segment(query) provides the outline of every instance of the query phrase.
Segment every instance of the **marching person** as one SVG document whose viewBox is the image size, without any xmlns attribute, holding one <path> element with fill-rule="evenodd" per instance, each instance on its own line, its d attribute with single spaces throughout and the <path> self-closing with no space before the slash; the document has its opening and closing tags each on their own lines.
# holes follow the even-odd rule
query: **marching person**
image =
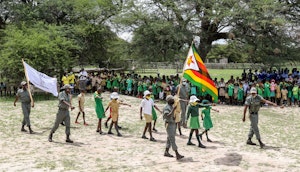
<svg viewBox="0 0 300 172">
<path fill-rule="evenodd" d="M 152 107 L 153 107 L 159 111 L 161 113 L 163 112 L 155 105 L 153 100 L 151 98 L 151 92 L 147 90 L 145 91 L 144 92 L 144 98 L 141 103 L 140 108 L 140 118 L 142 121 L 143 117 L 142 115 L 143 113 L 146 121 L 146 124 L 143 133 L 142 138 L 145 139 L 149 139 L 145 136 L 147 129 L 148 129 L 150 136 L 150 141 L 156 142 L 154 141 L 157 141 L 153 138 L 152 133 L 152 123 L 151 125 L 152 119 Z"/>
<path fill-rule="evenodd" d="M 19 100 L 20 100 L 23 114 L 23 118 L 21 131 L 23 132 L 27 132 L 28 131 L 24 128 L 26 124 L 29 129 L 30 134 L 32 134 L 34 133 L 32 129 L 31 128 L 30 119 L 30 115 L 31 107 L 34 107 L 34 103 L 33 101 L 31 105 L 31 103 L 30 92 L 29 94 L 27 82 L 23 81 L 21 83 L 22 88 L 20 89 L 18 89 L 14 103 L 14 106 L 16 106 L 16 102 Z"/>
<path fill-rule="evenodd" d="M 117 135 L 120 137 L 122 136 L 120 132 L 119 131 L 118 121 L 119 115 L 119 106 L 122 105 L 126 105 L 130 107 L 131 107 L 131 105 L 124 103 L 120 101 L 118 101 L 119 97 L 118 93 L 117 92 L 113 92 L 111 95 L 111 99 L 112 99 L 108 104 L 106 109 L 105 112 L 110 108 L 111 110 L 111 117 L 112 121 L 109 128 L 108 134 L 114 134 L 111 131 L 111 130 L 114 124 L 114 126 L 116 131 L 117 131 Z"/>
<path fill-rule="evenodd" d="M 194 95 L 190 97 L 190 102 L 189 100 L 190 105 L 188 106 L 187 115 L 187 121 L 191 115 L 190 123 L 189 128 L 190 126 L 190 131 L 189 138 L 187 144 L 188 145 L 195 145 L 195 144 L 191 142 L 192 136 L 195 131 L 195 136 L 198 142 L 198 147 L 202 148 L 206 148 L 207 147 L 203 145 L 200 140 L 199 130 L 200 126 L 199 117 L 199 108 L 203 107 L 197 102 L 201 101 Z"/>
<path fill-rule="evenodd" d="M 203 126 L 205 130 L 199 135 L 201 140 L 202 140 L 202 136 L 205 132 L 206 136 L 208 142 L 213 142 L 209 139 L 208 135 L 208 131 L 213 127 L 212 119 L 211 121 L 211 116 L 210 114 L 211 110 L 218 112 L 220 111 L 211 107 L 211 103 L 208 100 L 204 99 L 201 103 L 200 105 L 204 108 L 201 113 L 201 118 L 203 122 Z M 203 116 L 204 113 L 204 118 Z"/>
<path fill-rule="evenodd" d="M 164 108 L 163 111 L 163 118 L 165 122 L 165 125 L 167 133 L 167 140 L 166 147 L 165 151 L 164 156 L 169 157 L 174 157 L 169 152 L 170 147 L 172 146 L 172 149 L 175 151 L 176 155 L 176 159 L 179 160 L 183 158 L 185 156 L 183 156 L 178 153 L 178 149 L 176 144 L 175 142 L 176 126 L 175 119 L 175 115 L 174 113 L 176 109 L 176 105 L 175 107 L 173 107 L 175 100 L 174 102 L 174 98 L 172 95 L 168 95 L 166 98 L 167 104 Z"/>
<path fill-rule="evenodd" d="M 58 96 L 59 102 L 58 108 L 59 107 L 56 117 L 56 119 L 53 128 L 52 128 L 49 136 L 48 139 L 49 142 L 52 142 L 52 139 L 53 135 L 59 126 L 60 122 L 64 122 L 66 129 L 65 128 L 66 138 L 66 142 L 71 143 L 73 143 L 73 141 L 69 138 L 70 134 L 70 118 L 69 107 L 72 111 L 75 107 L 72 106 L 71 101 L 71 95 L 70 97 L 71 90 L 71 86 L 68 84 L 67 84 L 62 87 L 62 91 L 61 91 Z"/>
<path fill-rule="evenodd" d="M 84 103 L 85 105 L 85 90 L 80 90 L 81 93 L 78 95 L 78 103 L 79 111 L 76 118 L 75 122 L 76 124 L 80 124 L 78 121 L 78 119 L 80 115 L 81 112 L 83 116 L 83 121 L 85 126 L 86 126 L 88 125 L 85 120 Z"/>
<path fill-rule="evenodd" d="M 105 116 L 104 108 L 102 103 L 102 99 L 103 99 L 101 95 L 102 91 L 102 87 L 98 87 L 96 92 L 95 92 L 93 96 L 94 96 L 95 105 L 95 109 L 97 116 L 98 120 L 98 124 L 96 132 L 100 132 L 98 133 L 103 134 L 102 129 L 102 119 L 106 117 Z"/>
<path fill-rule="evenodd" d="M 275 106 L 277 106 L 277 104 L 270 101 L 266 100 L 261 96 L 257 94 L 257 91 L 255 87 L 252 87 L 250 91 L 251 96 L 250 94 L 246 99 L 244 108 L 244 112 L 242 121 L 245 122 L 246 113 L 248 108 L 249 108 L 249 112 L 250 116 L 249 115 L 250 121 L 250 130 L 248 135 L 248 139 L 246 143 L 249 145 L 257 145 L 251 141 L 252 138 L 254 134 L 259 142 L 261 148 L 262 148 L 266 145 L 261 141 L 261 139 L 258 126 L 258 112 L 261 106 L 261 102 L 269 104 Z"/>
</svg>

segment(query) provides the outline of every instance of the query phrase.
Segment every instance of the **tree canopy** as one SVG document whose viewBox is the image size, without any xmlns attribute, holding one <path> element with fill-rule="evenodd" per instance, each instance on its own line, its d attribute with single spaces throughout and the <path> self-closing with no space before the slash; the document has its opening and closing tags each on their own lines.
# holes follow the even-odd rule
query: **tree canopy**
<svg viewBox="0 0 300 172">
<path fill-rule="evenodd" d="M 150 61 L 172 61 L 176 59 L 184 60 L 191 42 L 194 41 L 203 60 L 210 58 L 228 57 L 229 61 L 235 62 L 274 63 L 299 60 L 299 5 L 296 0 L 242 0 L 238 1 L 232 0 L 196 0 L 192 1 L 184 0 L 92 0 L 0 0 L 0 71 L 5 74 L 7 78 L 17 78 L 22 71 L 21 59 L 24 58 L 28 63 L 42 72 L 52 75 L 60 74 L 74 66 L 92 64 L 104 66 L 104 61 L 109 61 L 112 66 L 124 66 L 121 60 L 132 59 L 145 62 Z M 132 33 L 132 39 L 128 41 L 123 40 L 117 36 L 121 32 Z M 226 40 L 226 45 L 217 46 L 213 45 L 220 40 Z"/>
</svg>

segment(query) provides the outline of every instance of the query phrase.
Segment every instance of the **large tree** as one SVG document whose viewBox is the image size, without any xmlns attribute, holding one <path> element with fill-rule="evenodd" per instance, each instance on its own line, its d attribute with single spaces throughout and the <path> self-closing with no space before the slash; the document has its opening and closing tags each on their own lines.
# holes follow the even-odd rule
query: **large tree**
<svg viewBox="0 0 300 172">
<path fill-rule="evenodd" d="M 121 4 L 116 4 L 120 1 L 99 0 L 12 0 L 0 0 L 0 57 L 0 71 L 5 72 L 8 78 L 17 78 L 22 70 L 21 63 L 21 58 L 24 58 L 31 65 L 41 71 L 51 75 L 60 74 L 64 71 L 78 65 L 94 64 L 96 65 L 112 57 L 120 57 L 114 48 L 110 48 L 110 46 L 116 44 L 119 40 L 111 28 L 111 17 L 117 14 L 121 8 Z"/>
<path fill-rule="evenodd" d="M 264 57 L 279 56 L 286 48 L 294 45 L 289 43 L 295 38 L 285 32 L 286 28 L 296 25 L 298 21 L 296 17 L 299 12 L 299 8 L 296 1 L 290 0 L 286 1 L 266 0 L 254 0 L 250 1 L 246 0 L 214 0 L 210 1 L 204 0 L 196 0 L 192 1 L 186 0 L 147 0 L 143 1 L 131 0 L 127 4 L 128 10 L 123 12 L 122 17 L 118 21 L 128 27 L 131 27 L 134 34 L 132 44 L 138 53 L 137 57 L 141 57 L 143 52 L 153 52 L 149 56 L 163 60 L 167 54 L 169 59 L 173 59 L 176 54 L 188 46 L 192 40 L 195 40 L 201 57 L 205 59 L 212 47 L 212 43 L 221 39 L 233 40 L 236 48 L 243 49 L 248 53 L 248 57 L 247 61 L 255 62 L 264 61 Z M 169 54 L 165 52 L 175 52 L 177 53 Z M 143 57 L 148 57 L 143 54 Z"/>
</svg>

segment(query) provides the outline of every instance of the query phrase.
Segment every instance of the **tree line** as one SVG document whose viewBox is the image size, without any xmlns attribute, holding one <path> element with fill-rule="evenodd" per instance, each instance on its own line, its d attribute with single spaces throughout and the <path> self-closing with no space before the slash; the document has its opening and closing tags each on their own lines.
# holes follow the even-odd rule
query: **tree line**
<svg viewBox="0 0 300 172">
<path fill-rule="evenodd" d="M 196 0 L 192 1 L 186 0 L 83 0 L 0 0 L 0 65 L 1 77 L 16 79 L 24 75 L 21 61 L 23 57 L 26 62 L 40 71 L 52 76 L 60 74 L 74 66 L 90 64 L 96 64 L 101 67 L 105 67 L 104 61 L 115 67 L 124 67 L 127 63 L 119 63 L 123 60 L 132 59 L 142 62 L 155 61 L 184 61 L 189 47 L 193 39 L 203 60 L 207 58 L 221 58 L 226 57 L 232 62 L 269 63 L 277 63 L 287 61 L 299 61 L 299 6 L 296 0 L 238 0 Z M 117 36 L 123 32 L 131 34 L 130 40 L 123 40 Z M 222 39 L 227 41 L 226 45 L 214 45 L 214 42 Z"/>
</svg>

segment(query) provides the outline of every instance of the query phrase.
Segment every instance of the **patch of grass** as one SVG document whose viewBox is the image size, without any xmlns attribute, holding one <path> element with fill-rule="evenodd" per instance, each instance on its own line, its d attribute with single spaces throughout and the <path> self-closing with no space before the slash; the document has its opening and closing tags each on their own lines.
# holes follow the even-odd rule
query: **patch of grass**
<svg viewBox="0 0 300 172">
<path fill-rule="evenodd" d="M 62 162 L 63 166 L 65 170 L 78 170 L 78 167 L 75 165 L 77 165 L 75 161 L 76 160 L 72 160 L 64 159 Z"/>
<path fill-rule="evenodd" d="M 35 167 L 40 169 L 44 169 L 55 170 L 56 168 L 56 164 L 57 166 L 56 162 L 52 161 L 45 161 L 43 162 L 38 162 Z"/>
</svg>

